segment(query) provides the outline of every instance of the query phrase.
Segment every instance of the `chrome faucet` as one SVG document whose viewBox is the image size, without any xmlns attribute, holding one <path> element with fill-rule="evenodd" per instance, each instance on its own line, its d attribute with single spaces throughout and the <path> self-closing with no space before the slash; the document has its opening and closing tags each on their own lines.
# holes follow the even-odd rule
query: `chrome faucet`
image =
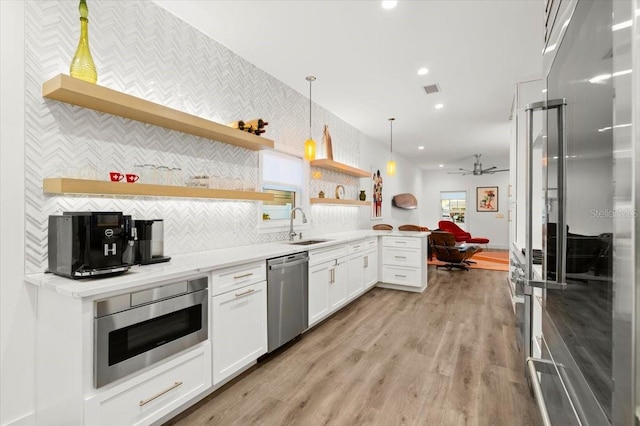
<svg viewBox="0 0 640 426">
<path fill-rule="evenodd" d="M 301 213 L 303 217 L 302 221 L 303 223 L 307 223 L 307 219 L 305 214 L 301 207 L 296 207 L 291 210 L 289 214 L 290 216 L 289 241 L 293 241 L 294 237 L 299 234 L 293 231 L 293 215 L 294 211 L 299 210 Z"/>
</svg>

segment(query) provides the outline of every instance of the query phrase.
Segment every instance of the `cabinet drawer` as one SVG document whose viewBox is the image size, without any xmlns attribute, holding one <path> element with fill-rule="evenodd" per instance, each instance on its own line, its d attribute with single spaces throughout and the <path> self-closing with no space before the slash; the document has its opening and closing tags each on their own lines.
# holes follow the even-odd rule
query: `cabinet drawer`
<svg viewBox="0 0 640 426">
<path fill-rule="evenodd" d="M 211 346 L 208 344 L 185 357 L 175 365 L 162 372 L 158 373 L 151 371 L 144 375 L 147 379 L 140 382 L 127 389 L 118 391 L 119 387 L 107 390 L 85 401 L 85 425 L 145 425 L 150 424 L 193 398 L 211 386 Z"/>
<path fill-rule="evenodd" d="M 421 287 L 420 278 L 420 268 L 411 268 L 395 266 L 388 266 L 383 266 L 382 281 L 385 283 L 395 284 L 418 287 Z"/>
<path fill-rule="evenodd" d="M 378 242 L 378 238 L 376 237 L 370 237 L 364 241 L 364 245 L 365 249 L 368 249 L 377 248 Z"/>
<path fill-rule="evenodd" d="M 316 265 L 323 262 L 337 259 L 346 255 L 347 253 L 347 243 L 341 243 L 335 245 L 318 249 L 310 250 L 309 253 L 309 265 Z"/>
<path fill-rule="evenodd" d="M 409 249 L 397 248 L 383 247 L 383 263 L 386 265 L 409 266 L 414 267 L 420 267 L 421 254 L 419 249 Z"/>
<path fill-rule="evenodd" d="M 211 283 L 213 296 L 227 292 L 244 286 L 266 280 L 266 265 L 265 261 L 258 261 L 250 263 L 236 266 L 213 271 Z"/>
<path fill-rule="evenodd" d="M 424 240 L 421 238 L 404 237 L 400 237 L 384 236 L 383 239 L 383 247 L 393 247 L 416 248 L 420 248 Z"/>
<path fill-rule="evenodd" d="M 352 241 L 348 243 L 347 250 L 347 254 L 350 254 L 360 252 L 364 250 L 366 246 L 364 240 L 359 240 L 355 241 Z"/>
</svg>

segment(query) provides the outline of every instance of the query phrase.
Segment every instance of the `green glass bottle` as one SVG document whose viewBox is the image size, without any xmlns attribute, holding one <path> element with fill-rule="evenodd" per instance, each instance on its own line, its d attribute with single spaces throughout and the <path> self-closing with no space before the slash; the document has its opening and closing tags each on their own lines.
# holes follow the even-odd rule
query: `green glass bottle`
<svg viewBox="0 0 640 426">
<path fill-rule="evenodd" d="M 92 83 L 97 83 L 97 73 L 94 62 L 89 49 L 88 32 L 88 8 L 85 0 L 80 0 L 79 10 L 80 14 L 80 20 L 81 30 L 79 43 L 76 51 L 70 66 L 70 76 Z"/>
</svg>

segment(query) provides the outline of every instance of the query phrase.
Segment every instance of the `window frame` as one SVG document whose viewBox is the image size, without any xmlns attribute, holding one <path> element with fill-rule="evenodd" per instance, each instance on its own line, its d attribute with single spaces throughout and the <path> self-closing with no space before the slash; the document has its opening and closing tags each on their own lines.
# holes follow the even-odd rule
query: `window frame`
<svg viewBox="0 0 640 426">
<path fill-rule="evenodd" d="M 301 207 L 307 216 L 307 224 L 302 223 L 302 214 L 296 214 L 293 223 L 293 227 L 294 231 L 302 231 L 310 228 L 311 217 L 309 213 L 308 184 L 308 179 L 309 163 L 302 158 L 303 157 L 280 151 L 269 151 L 268 155 L 280 156 L 284 158 L 299 160 L 301 163 L 301 182 L 300 186 L 286 182 L 268 181 L 264 180 L 264 160 L 265 151 L 260 151 L 259 158 L 258 189 L 262 192 L 265 188 L 283 190 L 290 190 L 295 192 L 296 203 L 293 207 Z M 264 202 L 260 202 L 257 212 L 258 233 L 272 233 L 285 231 L 289 231 L 290 219 L 277 219 L 263 220 Z"/>
<path fill-rule="evenodd" d="M 459 190 L 455 191 L 440 191 L 440 220 L 449 220 L 455 223 L 463 229 L 465 229 L 468 219 L 468 194 L 466 190 Z M 449 214 L 451 210 L 451 201 L 461 201 L 461 198 L 443 198 L 443 194 L 464 194 L 464 204 L 465 202 L 464 210 L 464 218 L 462 222 L 454 221 L 450 214 L 445 218 L 442 204 L 444 200 L 449 201 Z"/>
</svg>

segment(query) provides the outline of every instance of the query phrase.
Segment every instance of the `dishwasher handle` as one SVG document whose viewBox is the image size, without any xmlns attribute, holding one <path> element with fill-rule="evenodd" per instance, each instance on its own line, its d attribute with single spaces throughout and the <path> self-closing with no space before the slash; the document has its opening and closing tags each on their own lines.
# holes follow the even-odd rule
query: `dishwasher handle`
<svg viewBox="0 0 640 426">
<path fill-rule="evenodd" d="M 269 270 L 273 270 L 278 269 L 289 267 L 305 263 L 308 263 L 309 259 L 308 257 L 302 259 L 290 262 L 281 263 L 277 264 L 269 265 Z"/>
</svg>

